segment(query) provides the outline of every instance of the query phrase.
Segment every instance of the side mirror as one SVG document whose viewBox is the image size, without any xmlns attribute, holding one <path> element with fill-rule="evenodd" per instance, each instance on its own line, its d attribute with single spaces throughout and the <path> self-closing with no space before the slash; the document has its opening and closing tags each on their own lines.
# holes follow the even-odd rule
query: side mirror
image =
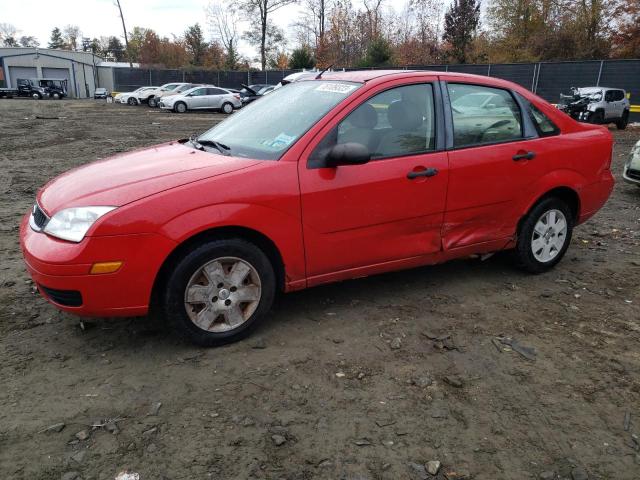
<svg viewBox="0 0 640 480">
<path fill-rule="evenodd" d="M 371 159 L 371 154 L 367 147 L 359 143 L 346 143 L 334 145 L 327 154 L 324 166 L 330 168 L 345 165 L 358 165 L 368 163 Z"/>
</svg>

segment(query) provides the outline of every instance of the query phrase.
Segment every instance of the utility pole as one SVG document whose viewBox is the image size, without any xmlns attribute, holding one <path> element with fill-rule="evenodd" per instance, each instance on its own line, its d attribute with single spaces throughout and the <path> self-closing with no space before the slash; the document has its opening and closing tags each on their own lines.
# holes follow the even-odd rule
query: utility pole
<svg viewBox="0 0 640 480">
<path fill-rule="evenodd" d="M 119 12 L 122 24 L 124 35 L 126 51 L 127 51 L 127 56 L 129 59 L 130 67 L 133 68 L 129 47 L 128 38 L 125 22 L 121 7 L 120 0 L 115 0 L 115 3 L 119 10 Z"/>
</svg>

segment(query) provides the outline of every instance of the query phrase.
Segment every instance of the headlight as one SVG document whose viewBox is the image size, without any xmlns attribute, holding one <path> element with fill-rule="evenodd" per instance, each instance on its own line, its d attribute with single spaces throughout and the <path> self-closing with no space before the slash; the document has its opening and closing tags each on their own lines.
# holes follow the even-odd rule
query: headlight
<svg viewBox="0 0 640 480">
<path fill-rule="evenodd" d="M 70 208 L 62 210 L 53 215 L 44 228 L 44 232 L 61 239 L 79 243 L 84 237 L 89 228 L 102 216 L 116 208 L 113 206 L 90 206 L 88 207 L 82 207 Z"/>
</svg>

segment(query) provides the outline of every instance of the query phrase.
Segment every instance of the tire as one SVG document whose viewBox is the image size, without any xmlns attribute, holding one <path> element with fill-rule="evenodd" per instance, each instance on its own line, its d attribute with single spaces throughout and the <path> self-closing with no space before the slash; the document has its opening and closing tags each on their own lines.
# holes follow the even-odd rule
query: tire
<svg viewBox="0 0 640 480">
<path fill-rule="evenodd" d="M 150 97 L 148 100 L 148 106 L 152 108 L 155 108 L 157 105 L 157 101 L 155 97 Z"/>
<path fill-rule="evenodd" d="M 604 124 L 604 113 L 600 110 L 599 110 L 595 112 L 589 117 L 589 123 L 596 124 Z"/>
<path fill-rule="evenodd" d="M 272 306 L 276 290 L 276 278 L 272 264 L 262 250 L 247 241 L 237 238 L 208 240 L 177 259 L 170 268 L 164 288 L 164 295 L 159 301 L 163 315 L 176 331 L 194 344 L 209 347 L 235 342 L 247 336 L 263 319 Z M 238 301 L 242 293 L 247 298 L 246 302 Z M 208 274 L 204 271 L 206 266 Z"/>
<path fill-rule="evenodd" d="M 562 200 L 556 197 L 546 197 L 536 204 L 522 221 L 518 233 L 515 254 L 517 264 L 526 271 L 536 274 L 542 273 L 549 270 L 559 263 L 569 247 L 571 240 L 574 220 L 569 206 Z M 565 231 L 560 230 L 561 224 L 557 223 L 564 216 Z M 548 222 L 554 217 L 556 222 Z M 546 217 L 547 224 L 543 223 Z"/>
<path fill-rule="evenodd" d="M 234 108 L 232 104 L 228 102 L 226 102 L 222 105 L 221 110 L 222 112 L 226 114 L 230 114 L 233 113 Z"/>
<path fill-rule="evenodd" d="M 187 110 L 187 105 L 183 102 L 177 102 L 174 106 L 174 111 L 177 113 L 185 113 Z"/>
<path fill-rule="evenodd" d="M 616 122 L 616 126 L 618 130 L 625 130 L 628 124 L 629 118 L 629 111 L 625 110 L 621 118 L 617 121 Z"/>
<path fill-rule="evenodd" d="M 130 97 L 127 101 L 128 105 L 133 106 L 137 105 L 137 101 L 134 97 Z"/>
<path fill-rule="evenodd" d="M 52 98 L 57 100 L 61 99 L 61 95 L 59 93 L 55 92 L 52 94 Z"/>
<path fill-rule="evenodd" d="M 38 93 L 33 93 L 32 96 L 33 99 L 38 100 L 42 99 L 42 96 Z"/>
</svg>

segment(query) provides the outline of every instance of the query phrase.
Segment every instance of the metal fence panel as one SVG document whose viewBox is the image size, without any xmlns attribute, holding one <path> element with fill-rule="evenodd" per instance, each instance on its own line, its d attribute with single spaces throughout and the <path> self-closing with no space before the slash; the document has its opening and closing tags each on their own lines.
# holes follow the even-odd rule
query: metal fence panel
<svg viewBox="0 0 640 480">
<path fill-rule="evenodd" d="M 571 87 L 590 86 L 596 86 L 600 67 L 600 61 L 587 61 L 583 62 L 573 62 L 541 63 L 539 67 L 539 71 L 534 92 L 549 102 L 557 103 L 559 99 L 560 93 L 568 93 Z"/>
<path fill-rule="evenodd" d="M 502 79 L 516 83 L 530 90 L 533 89 L 535 79 L 534 75 L 537 71 L 536 64 L 494 64 L 490 66 L 490 76 Z"/>
<path fill-rule="evenodd" d="M 533 91 L 553 104 L 558 101 L 560 93 L 568 93 L 571 86 L 602 86 L 622 88 L 631 94 L 631 102 L 636 105 L 640 104 L 640 60 L 618 60 L 505 64 L 416 65 L 405 67 L 385 67 L 386 69 L 405 70 L 424 70 L 458 72 L 491 76 L 511 81 Z M 114 87 L 116 91 L 131 91 L 141 86 L 156 85 L 178 81 L 213 84 L 225 88 L 241 88 L 241 84 L 276 84 L 296 70 L 230 71 L 125 68 L 113 68 Z M 632 113 L 631 120 L 640 121 L 640 113 Z M 358 68 L 345 68 L 347 72 Z"/>
</svg>

